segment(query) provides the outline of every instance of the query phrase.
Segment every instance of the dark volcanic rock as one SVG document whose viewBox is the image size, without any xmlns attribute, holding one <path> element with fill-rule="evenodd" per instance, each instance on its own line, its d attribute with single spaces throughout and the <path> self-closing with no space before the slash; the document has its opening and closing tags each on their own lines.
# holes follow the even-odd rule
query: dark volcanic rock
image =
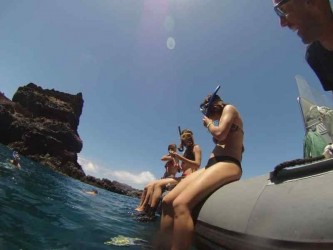
<svg viewBox="0 0 333 250">
<path fill-rule="evenodd" d="M 125 195 L 139 198 L 141 195 L 142 191 L 133 188 L 125 184 L 120 183 L 116 181 L 111 181 L 107 179 L 99 179 L 92 176 L 85 176 L 82 180 L 83 182 L 111 191 L 116 193 Z"/>
<path fill-rule="evenodd" d="M 81 167 L 77 162 L 77 154 L 81 151 L 83 144 L 77 132 L 80 116 L 82 112 L 83 104 L 82 94 L 72 95 L 53 90 L 44 90 L 31 82 L 27 85 L 19 88 L 11 101 L 2 94 L 0 97 L 0 142 L 16 150 L 27 157 L 50 167 L 53 169 L 75 178 L 83 178 L 85 174 Z"/>
<path fill-rule="evenodd" d="M 84 101 L 81 93 L 73 95 L 53 90 L 45 90 L 32 83 L 19 88 L 13 97 L 12 101 L 0 92 L 0 143 L 4 144 L 17 151 L 21 154 L 66 175 L 108 190 L 122 194 L 133 196 L 138 196 L 140 191 L 132 188 L 124 184 L 110 181 L 106 179 L 100 180 L 90 176 L 86 176 L 82 168 L 77 162 L 77 155 L 82 149 L 83 143 L 78 134 L 77 129 L 79 125 L 79 120 L 82 110 Z"/>
</svg>

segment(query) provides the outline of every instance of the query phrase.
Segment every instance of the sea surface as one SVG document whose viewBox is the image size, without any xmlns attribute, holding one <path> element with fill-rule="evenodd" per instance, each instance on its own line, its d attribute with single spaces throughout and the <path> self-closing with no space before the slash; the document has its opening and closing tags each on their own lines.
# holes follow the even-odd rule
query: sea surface
<svg viewBox="0 0 333 250">
<path fill-rule="evenodd" d="M 10 149 L 0 144 L 0 250 L 23 249 L 57 249 L 61 250 L 70 249 L 108 249 L 151 249 L 151 243 L 159 226 L 159 220 L 147 223 L 136 221 L 133 211 L 140 199 L 124 196 L 91 186 L 74 179 L 64 176 L 26 158 L 21 157 L 21 170 L 9 163 L 12 153 Z M 94 196 L 84 192 L 97 188 L 98 194 Z"/>
</svg>

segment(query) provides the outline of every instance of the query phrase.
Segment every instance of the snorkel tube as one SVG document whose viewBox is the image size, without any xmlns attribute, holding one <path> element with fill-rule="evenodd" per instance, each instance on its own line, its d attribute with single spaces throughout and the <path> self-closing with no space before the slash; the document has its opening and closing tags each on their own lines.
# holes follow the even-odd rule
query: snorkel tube
<svg viewBox="0 0 333 250">
<path fill-rule="evenodd" d="M 183 143 L 182 145 L 182 141 L 179 148 L 178 146 L 178 150 L 181 152 L 183 152 L 184 148 Z M 179 135 L 181 138 L 181 129 L 179 125 L 178 128 Z"/>
<path fill-rule="evenodd" d="M 200 108 L 201 112 L 206 116 L 207 115 L 210 108 L 217 93 L 220 88 L 220 85 L 218 85 L 213 93 L 209 99 L 208 104 L 204 105 L 201 107 Z"/>
</svg>

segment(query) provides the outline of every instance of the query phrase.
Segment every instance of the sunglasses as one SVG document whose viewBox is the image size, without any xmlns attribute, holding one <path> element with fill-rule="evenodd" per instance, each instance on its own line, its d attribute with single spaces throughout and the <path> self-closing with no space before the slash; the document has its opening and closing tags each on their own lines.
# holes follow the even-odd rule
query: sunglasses
<svg viewBox="0 0 333 250">
<path fill-rule="evenodd" d="M 286 17 L 287 14 L 281 9 L 282 5 L 283 5 L 290 1 L 291 0 L 281 0 L 279 3 L 274 6 L 274 10 L 277 15 L 282 18 L 285 17 Z"/>
<path fill-rule="evenodd" d="M 212 105 L 213 101 L 214 100 L 217 93 L 220 88 L 220 85 L 218 85 L 215 90 L 214 92 L 209 99 L 208 103 L 200 106 L 200 110 L 204 115 L 208 115 L 207 114 L 209 110 Z"/>
</svg>

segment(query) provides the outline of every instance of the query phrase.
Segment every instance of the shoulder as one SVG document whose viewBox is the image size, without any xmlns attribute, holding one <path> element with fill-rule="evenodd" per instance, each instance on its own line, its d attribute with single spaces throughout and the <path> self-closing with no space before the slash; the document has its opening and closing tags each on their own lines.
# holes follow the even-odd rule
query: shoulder
<svg viewBox="0 0 333 250">
<path fill-rule="evenodd" d="M 230 104 L 229 104 L 225 106 L 223 110 L 223 113 L 224 115 L 239 116 L 239 113 L 236 107 Z"/>
<path fill-rule="evenodd" d="M 195 144 L 193 148 L 193 151 L 201 151 L 201 149 L 199 145 L 197 144 Z"/>
<path fill-rule="evenodd" d="M 225 104 L 224 111 L 231 112 L 237 111 L 236 107 L 231 104 L 227 104 L 226 106 Z"/>
<path fill-rule="evenodd" d="M 311 44 L 307 46 L 306 51 L 305 57 L 307 61 L 311 60 L 311 59 L 323 50 L 323 48 L 319 42 L 315 42 L 311 43 Z"/>
</svg>

